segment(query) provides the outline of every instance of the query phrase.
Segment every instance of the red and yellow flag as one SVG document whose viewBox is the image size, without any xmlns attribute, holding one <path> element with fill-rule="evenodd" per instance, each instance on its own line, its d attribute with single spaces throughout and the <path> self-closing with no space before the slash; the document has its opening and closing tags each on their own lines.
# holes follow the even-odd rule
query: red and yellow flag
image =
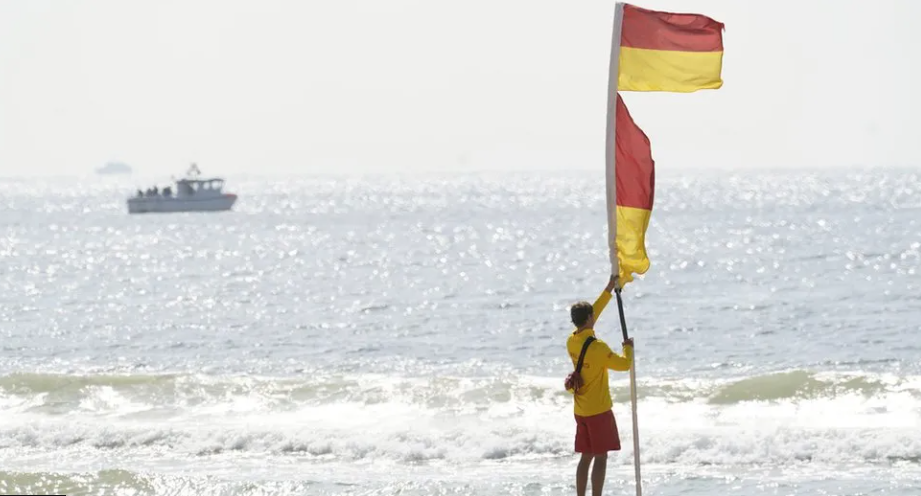
<svg viewBox="0 0 921 496">
<path fill-rule="evenodd" d="M 618 89 L 622 91 L 644 91 L 691 92 L 702 89 L 716 89 L 722 86 L 721 72 L 723 52 L 722 33 L 724 25 L 704 15 L 675 13 L 648 10 L 624 3 L 619 54 L 619 72 Z"/>
<path fill-rule="evenodd" d="M 615 24 L 609 86 L 607 149 L 606 155 L 610 260 L 622 286 L 634 280 L 634 274 L 644 274 L 650 265 L 645 246 L 645 239 L 653 204 L 655 184 L 655 170 L 649 138 L 635 123 L 617 91 L 644 91 L 691 92 L 703 89 L 716 89 L 722 86 L 721 72 L 723 49 L 722 38 L 723 24 L 700 14 L 680 14 L 648 10 L 618 2 Z"/>
<path fill-rule="evenodd" d="M 645 247 L 645 235 L 651 215 L 654 197 L 655 171 L 650 142 L 647 136 L 635 123 L 621 97 L 616 94 L 616 146 L 615 150 L 616 170 L 616 249 L 621 287 L 633 279 L 633 273 L 642 274 L 648 270 L 650 264 Z"/>
</svg>

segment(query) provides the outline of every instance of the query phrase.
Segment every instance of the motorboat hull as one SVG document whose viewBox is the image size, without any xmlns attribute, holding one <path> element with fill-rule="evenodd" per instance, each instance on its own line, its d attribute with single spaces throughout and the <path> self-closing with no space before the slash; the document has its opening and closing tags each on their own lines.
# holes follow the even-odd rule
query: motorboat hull
<svg viewBox="0 0 921 496">
<path fill-rule="evenodd" d="M 152 197 L 134 197 L 127 200 L 129 214 L 152 213 L 206 212 L 226 211 L 231 209 L 237 199 L 236 194 L 222 194 L 224 195 L 201 198 L 184 198 L 156 196 Z"/>
</svg>

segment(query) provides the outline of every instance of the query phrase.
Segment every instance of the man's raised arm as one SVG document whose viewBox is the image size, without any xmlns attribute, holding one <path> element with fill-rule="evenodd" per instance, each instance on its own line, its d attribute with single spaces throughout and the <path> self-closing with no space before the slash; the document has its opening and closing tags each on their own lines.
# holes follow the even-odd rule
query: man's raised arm
<svg viewBox="0 0 921 496">
<path fill-rule="evenodd" d="M 599 296 L 593 305 L 593 314 L 596 321 L 598 319 L 610 300 L 617 281 L 617 276 L 612 275 L 606 288 Z"/>
</svg>

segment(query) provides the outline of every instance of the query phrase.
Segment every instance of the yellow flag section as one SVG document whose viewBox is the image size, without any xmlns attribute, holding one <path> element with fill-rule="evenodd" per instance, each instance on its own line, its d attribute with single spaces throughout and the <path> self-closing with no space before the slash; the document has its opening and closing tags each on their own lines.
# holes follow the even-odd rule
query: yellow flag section
<svg viewBox="0 0 921 496">
<path fill-rule="evenodd" d="M 618 90 L 625 91 L 693 92 L 702 89 L 719 89 L 722 85 L 721 72 L 723 53 L 722 32 L 724 28 L 723 24 L 703 15 L 673 13 L 647 10 L 626 3 L 623 7 L 623 16 L 619 52 L 619 71 Z"/>
<path fill-rule="evenodd" d="M 723 24 L 703 15 L 653 11 L 622 3 L 616 3 L 608 92 L 606 159 L 606 176 L 609 246 L 613 274 L 618 274 L 621 287 L 634 280 L 634 274 L 645 274 L 651 265 L 644 245 L 654 199 L 655 169 L 649 138 L 634 122 L 618 91 L 644 91 L 691 92 L 703 89 L 716 89 L 722 86 L 721 72 L 723 48 L 722 37 Z"/>
</svg>

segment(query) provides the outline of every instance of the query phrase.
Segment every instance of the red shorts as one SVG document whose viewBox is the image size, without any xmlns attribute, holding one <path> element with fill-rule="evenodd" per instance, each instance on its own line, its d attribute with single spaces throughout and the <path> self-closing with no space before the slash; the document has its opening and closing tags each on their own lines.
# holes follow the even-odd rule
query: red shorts
<svg viewBox="0 0 921 496">
<path fill-rule="evenodd" d="M 621 447 L 616 421 L 612 411 L 609 410 L 600 414 L 586 417 L 575 415 L 577 426 L 575 440 L 575 451 L 578 453 L 601 454 L 611 451 L 619 451 Z"/>
</svg>

